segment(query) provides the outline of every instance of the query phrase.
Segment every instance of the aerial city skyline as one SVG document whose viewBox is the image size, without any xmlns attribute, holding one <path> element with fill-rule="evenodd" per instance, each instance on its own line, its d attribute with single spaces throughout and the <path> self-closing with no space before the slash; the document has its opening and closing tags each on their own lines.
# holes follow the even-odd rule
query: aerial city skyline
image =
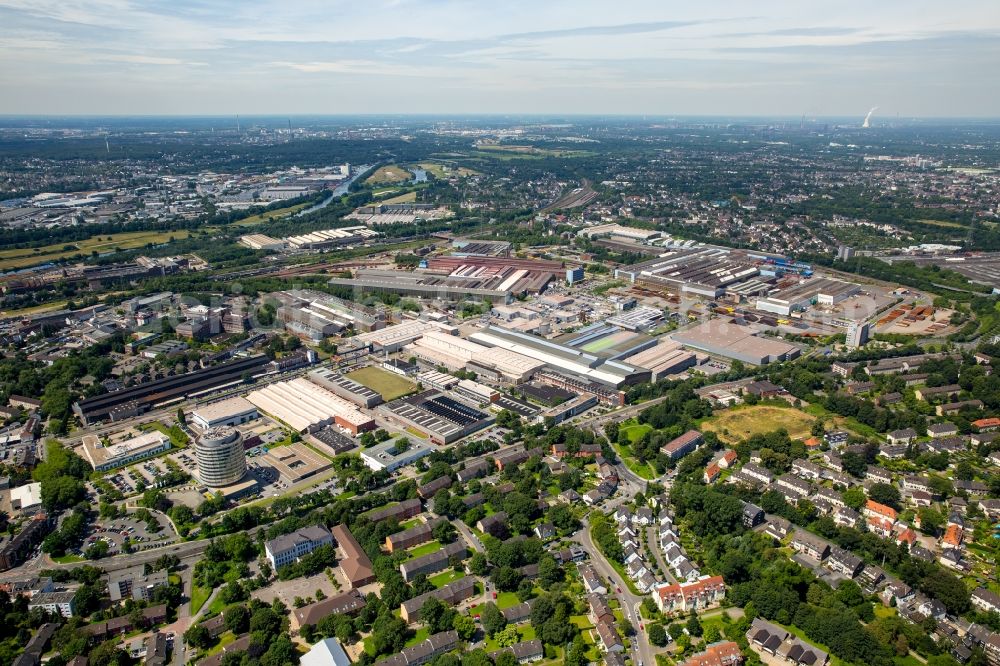
<svg viewBox="0 0 1000 666">
<path fill-rule="evenodd" d="M 1000 666 L 1000 6 L 995 2 L 577 1 L 388 0 L 0 0 L 0 666 Z"/>
</svg>

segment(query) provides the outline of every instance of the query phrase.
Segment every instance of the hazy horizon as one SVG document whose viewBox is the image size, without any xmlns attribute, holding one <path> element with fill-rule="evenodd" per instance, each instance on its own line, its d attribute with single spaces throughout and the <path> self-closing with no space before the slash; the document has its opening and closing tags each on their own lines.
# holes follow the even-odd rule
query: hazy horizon
<svg viewBox="0 0 1000 666">
<path fill-rule="evenodd" d="M 589 0 L 528 3 L 517 0 L 501 8 L 459 0 L 384 0 L 373 3 L 180 0 L 176 2 L 119 0 L 0 0 L 0 56 L 1 114 L 19 116 L 293 116 L 448 115 L 721 117 L 856 118 L 877 107 L 874 118 L 995 119 L 1000 85 L 1000 9 L 994 4 L 961 0 L 946 5 L 925 0 L 814 6 L 788 0 L 766 0 L 750 4 L 730 0 L 670 7 L 646 0 L 612 8 Z"/>
</svg>

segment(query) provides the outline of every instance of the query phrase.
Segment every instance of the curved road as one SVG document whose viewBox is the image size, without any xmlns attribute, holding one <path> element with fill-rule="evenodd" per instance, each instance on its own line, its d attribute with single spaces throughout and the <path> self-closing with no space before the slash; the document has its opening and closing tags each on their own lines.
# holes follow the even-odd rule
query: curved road
<svg viewBox="0 0 1000 666">
<path fill-rule="evenodd" d="M 632 624 L 635 632 L 634 643 L 637 649 L 633 655 L 633 663 L 637 666 L 655 666 L 655 653 L 644 630 L 640 629 L 644 624 L 639 615 L 639 607 L 644 597 L 632 593 L 627 585 L 617 573 L 591 538 L 589 522 L 584 518 L 583 528 L 573 535 L 573 540 L 577 541 L 590 556 L 590 562 L 599 575 L 608 581 L 616 589 L 608 591 L 619 600 L 622 611 L 625 616 Z"/>
</svg>

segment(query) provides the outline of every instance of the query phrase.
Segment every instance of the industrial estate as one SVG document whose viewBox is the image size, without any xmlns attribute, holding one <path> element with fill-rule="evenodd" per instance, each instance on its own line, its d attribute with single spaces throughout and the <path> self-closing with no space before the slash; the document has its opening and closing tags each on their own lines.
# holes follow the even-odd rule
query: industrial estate
<svg viewBox="0 0 1000 666">
<path fill-rule="evenodd" d="M 1000 357 L 1000 135 L 993 126 L 883 127 L 870 118 L 773 123 L 619 120 L 599 124 L 513 119 L 302 120 L 246 119 L 225 132 L 199 119 L 137 119 L 134 124 L 40 126 L 0 120 L 0 308 L 0 512 L 1 662 L 19 665 L 503 666 L 605 663 L 609 666 L 1000 666 L 1000 380 L 992 372 Z"/>
</svg>

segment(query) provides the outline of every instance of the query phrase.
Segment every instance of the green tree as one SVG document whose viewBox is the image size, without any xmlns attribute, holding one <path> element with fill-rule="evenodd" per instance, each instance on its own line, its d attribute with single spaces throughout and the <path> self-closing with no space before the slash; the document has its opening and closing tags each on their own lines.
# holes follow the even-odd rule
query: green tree
<svg viewBox="0 0 1000 666">
<path fill-rule="evenodd" d="M 482 623 L 484 631 L 488 637 L 492 638 L 507 626 L 507 619 L 494 603 L 488 602 L 483 605 L 480 614 L 480 619 Z"/>
</svg>

